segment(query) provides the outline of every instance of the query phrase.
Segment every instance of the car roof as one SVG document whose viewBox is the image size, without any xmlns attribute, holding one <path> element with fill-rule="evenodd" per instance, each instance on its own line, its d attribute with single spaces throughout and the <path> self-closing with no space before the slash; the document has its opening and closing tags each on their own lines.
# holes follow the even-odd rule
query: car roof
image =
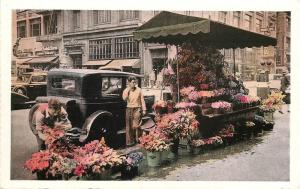
<svg viewBox="0 0 300 189">
<path fill-rule="evenodd" d="M 124 76 L 129 77 L 127 76 L 143 77 L 143 76 L 138 74 L 126 72 L 117 71 L 105 70 L 84 69 L 51 69 L 48 73 L 48 75 L 76 75 L 80 77 L 83 77 L 89 75 L 107 75 L 111 74 L 113 75 Z"/>
</svg>

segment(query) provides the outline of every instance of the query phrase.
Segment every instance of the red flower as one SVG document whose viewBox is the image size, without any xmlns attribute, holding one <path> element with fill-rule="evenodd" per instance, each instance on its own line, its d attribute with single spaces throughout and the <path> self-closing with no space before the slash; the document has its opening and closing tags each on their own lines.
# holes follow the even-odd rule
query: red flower
<svg viewBox="0 0 300 189">
<path fill-rule="evenodd" d="M 74 172 L 76 176 L 77 176 L 81 177 L 83 173 L 85 173 L 84 167 L 81 165 L 80 165 L 76 167 Z"/>
</svg>

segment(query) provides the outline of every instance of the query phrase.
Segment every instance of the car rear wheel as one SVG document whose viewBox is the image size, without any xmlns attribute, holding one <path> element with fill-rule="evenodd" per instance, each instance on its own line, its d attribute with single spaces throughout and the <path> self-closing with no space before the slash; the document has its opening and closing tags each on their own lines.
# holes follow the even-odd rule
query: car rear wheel
<svg viewBox="0 0 300 189">
<path fill-rule="evenodd" d="M 95 140 L 101 140 L 102 138 L 103 137 L 107 145 L 111 147 L 115 147 L 116 145 L 116 133 L 114 129 L 113 121 L 112 117 L 99 117 L 93 122 L 88 138 L 86 142 L 89 142 Z"/>
</svg>

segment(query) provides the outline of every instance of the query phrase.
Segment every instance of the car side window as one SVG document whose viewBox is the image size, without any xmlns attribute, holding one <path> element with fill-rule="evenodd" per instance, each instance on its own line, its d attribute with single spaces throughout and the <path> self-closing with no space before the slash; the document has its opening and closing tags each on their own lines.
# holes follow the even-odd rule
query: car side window
<svg viewBox="0 0 300 189">
<path fill-rule="evenodd" d="M 36 76 L 32 76 L 32 82 L 46 82 L 46 76 L 44 75 L 40 75 Z"/>
<path fill-rule="evenodd" d="M 116 77 L 103 77 L 102 80 L 102 88 L 101 93 L 102 91 L 102 96 L 121 96 L 122 88 L 122 78 Z"/>
<path fill-rule="evenodd" d="M 62 89 L 71 91 L 75 91 L 75 81 L 74 79 L 60 78 L 53 78 L 52 82 L 51 83 L 52 87 L 58 89 Z"/>
</svg>

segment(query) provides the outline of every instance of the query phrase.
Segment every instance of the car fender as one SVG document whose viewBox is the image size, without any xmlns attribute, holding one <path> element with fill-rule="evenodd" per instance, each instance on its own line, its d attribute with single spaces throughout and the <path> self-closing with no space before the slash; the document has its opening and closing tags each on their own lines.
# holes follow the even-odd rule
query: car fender
<svg viewBox="0 0 300 189">
<path fill-rule="evenodd" d="M 107 111 L 102 110 L 98 110 L 100 111 L 97 111 L 92 114 L 86 119 L 82 128 L 82 134 L 80 136 L 79 141 L 82 142 L 86 142 L 84 141 L 88 138 L 89 134 L 89 133 L 94 122 L 97 118 L 99 118 L 103 117 L 103 118 L 107 117 L 111 118 L 113 117 L 112 113 Z"/>
</svg>

